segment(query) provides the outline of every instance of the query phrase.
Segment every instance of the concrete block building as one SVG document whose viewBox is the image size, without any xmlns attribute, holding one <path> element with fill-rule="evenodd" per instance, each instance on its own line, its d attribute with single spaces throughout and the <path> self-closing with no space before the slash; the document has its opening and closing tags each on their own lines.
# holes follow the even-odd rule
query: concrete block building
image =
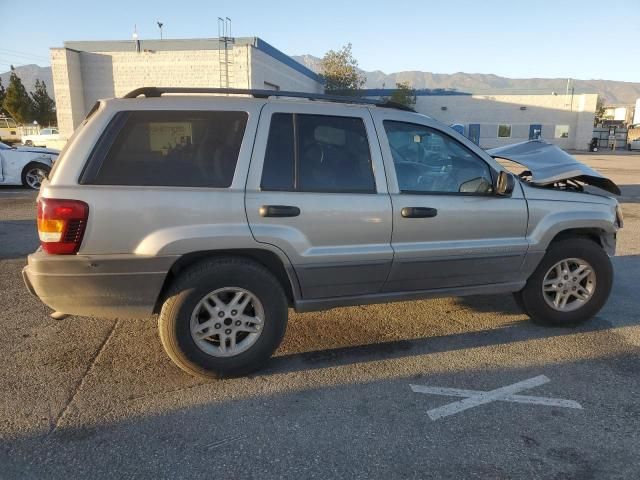
<svg viewBox="0 0 640 480">
<path fill-rule="evenodd" d="M 324 90 L 318 75 L 258 37 L 242 38 L 159 40 L 95 41 L 75 41 L 65 42 L 63 48 L 51 48 L 51 61 L 59 130 L 67 138 L 81 122 L 88 111 L 98 99 L 121 96 L 136 88 L 146 86 L 195 87 L 217 87 L 286 90 L 320 93 Z"/>
<path fill-rule="evenodd" d="M 477 94 L 451 91 L 417 91 L 415 110 L 449 125 L 458 124 L 465 135 L 483 148 L 491 148 L 524 141 L 535 138 L 540 138 L 556 144 L 565 149 L 586 150 L 593 134 L 593 125 L 598 94 L 584 93 L 570 95 L 550 93 L 520 93 L 516 94 L 501 92 Z M 378 98 L 392 95 L 393 90 L 367 90 L 366 96 Z"/>
<path fill-rule="evenodd" d="M 513 94 L 426 96 L 417 98 L 416 109 L 448 124 L 458 123 L 465 126 L 465 135 L 484 148 L 491 148 L 539 137 L 556 144 L 564 149 L 586 150 L 592 137 L 594 118 L 598 94 L 578 94 L 570 95 L 550 94 Z"/>
</svg>

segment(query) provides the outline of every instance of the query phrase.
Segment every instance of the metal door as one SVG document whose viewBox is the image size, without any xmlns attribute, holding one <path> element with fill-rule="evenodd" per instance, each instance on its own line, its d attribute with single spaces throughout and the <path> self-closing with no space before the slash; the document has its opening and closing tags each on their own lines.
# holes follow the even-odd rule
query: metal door
<svg viewBox="0 0 640 480">
<path fill-rule="evenodd" d="M 520 270 L 526 251 L 527 206 L 519 185 L 510 197 L 498 197 L 491 192 L 491 183 L 498 167 L 472 148 L 438 128 L 438 123 L 423 119 L 423 125 L 406 122 L 407 118 L 395 112 L 379 112 L 375 119 L 376 128 L 381 135 L 381 144 L 393 207 L 393 229 L 392 244 L 394 251 L 393 266 L 383 290 L 389 292 L 432 289 L 515 282 L 520 280 Z M 469 181 L 451 188 L 450 180 L 460 181 L 466 175 Z M 403 127 L 407 134 L 402 139 Z"/>
<path fill-rule="evenodd" d="M 531 140 L 538 139 L 542 137 L 542 125 L 540 124 L 531 124 L 529 130 L 529 140 Z"/>
<path fill-rule="evenodd" d="M 480 124 L 469 124 L 469 135 L 468 137 L 470 141 L 477 145 L 481 144 L 480 143 Z"/>
<path fill-rule="evenodd" d="M 381 155 L 371 116 L 367 108 L 284 102 L 269 102 L 262 111 L 247 183 L 245 204 L 250 228 L 257 241 L 274 245 L 282 250 L 290 260 L 299 279 L 303 298 L 308 299 L 375 293 L 380 290 L 389 272 L 393 256 L 391 245 L 391 203 L 387 190 Z M 345 176 L 352 170 L 350 162 L 360 158 L 366 148 L 370 155 L 368 169 L 372 169 L 371 191 L 352 191 L 339 187 L 323 189 L 321 184 L 311 184 L 316 177 L 298 182 L 297 177 L 307 175 L 302 170 L 317 160 L 320 172 L 339 156 Z M 341 132 L 340 128 L 322 126 L 323 118 L 337 119 L 335 125 L 352 122 L 362 126 L 366 136 L 352 136 L 350 131 Z M 279 159 L 292 156 L 293 171 L 288 166 L 282 170 L 287 179 L 283 182 L 273 176 Z M 312 142 L 307 141 L 305 122 L 311 117 L 321 126 L 313 127 Z M 317 178 L 332 185 L 340 184 L 343 179 L 328 179 L 319 173 Z M 276 126 L 282 120 L 284 130 Z M 357 143 L 346 148 L 348 141 Z M 295 139 L 289 145 L 289 135 Z M 293 122 L 289 133 L 289 122 Z"/>
</svg>

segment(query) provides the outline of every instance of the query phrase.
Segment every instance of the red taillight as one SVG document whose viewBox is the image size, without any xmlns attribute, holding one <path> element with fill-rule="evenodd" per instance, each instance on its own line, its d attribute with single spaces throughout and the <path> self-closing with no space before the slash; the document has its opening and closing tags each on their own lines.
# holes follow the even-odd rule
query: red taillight
<svg viewBox="0 0 640 480">
<path fill-rule="evenodd" d="M 76 254 L 80 246 L 88 219 L 89 207 L 85 202 L 74 200 L 40 198 L 38 201 L 37 216 L 38 231 L 41 244 L 44 251 L 51 254 Z"/>
</svg>

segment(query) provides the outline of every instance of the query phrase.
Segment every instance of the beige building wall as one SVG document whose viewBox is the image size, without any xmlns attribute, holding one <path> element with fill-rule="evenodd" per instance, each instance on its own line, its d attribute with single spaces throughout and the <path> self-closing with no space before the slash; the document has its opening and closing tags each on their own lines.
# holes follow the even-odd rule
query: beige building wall
<svg viewBox="0 0 640 480">
<path fill-rule="evenodd" d="M 550 95 L 434 95 L 417 97 L 416 110 L 449 125 L 456 123 L 464 125 L 467 136 L 470 124 L 480 124 L 480 147 L 489 148 L 529 140 L 529 125 L 542 124 L 542 138 L 567 149 L 586 150 L 592 137 L 593 123 L 598 94 L 578 94 L 573 96 L 548 94 Z M 498 127 L 501 123 L 511 125 L 511 138 L 498 138 Z M 556 126 L 569 125 L 569 138 L 556 138 Z"/>
<path fill-rule="evenodd" d="M 274 89 L 275 86 L 280 90 L 320 93 L 325 92 L 322 84 L 306 76 L 300 74 L 289 66 L 276 61 L 271 57 L 265 53 L 251 46 L 250 54 L 251 82 L 252 88 L 259 89 Z"/>
<path fill-rule="evenodd" d="M 52 73 L 56 103 L 56 111 L 59 131 L 65 136 L 70 136 L 76 126 L 80 124 L 86 113 L 84 104 L 83 85 L 81 69 L 80 53 L 72 50 L 62 48 L 62 49 L 51 49 L 51 61 Z"/>
<path fill-rule="evenodd" d="M 76 51 L 66 48 L 52 49 L 52 66 L 57 106 L 58 124 L 62 135 L 68 137 L 81 122 L 88 111 L 98 99 L 119 97 L 137 88 L 147 86 L 184 87 L 219 87 L 291 90 L 313 92 L 322 92 L 322 86 L 318 81 L 303 74 L 250 44 L 235 45 L 227 50 L 227 57 L 217 49 L 181 50 L 154 50 L 148 49 L 137 52 L 134 43 L 130 41 L 131 51 Z"/>
</svg>

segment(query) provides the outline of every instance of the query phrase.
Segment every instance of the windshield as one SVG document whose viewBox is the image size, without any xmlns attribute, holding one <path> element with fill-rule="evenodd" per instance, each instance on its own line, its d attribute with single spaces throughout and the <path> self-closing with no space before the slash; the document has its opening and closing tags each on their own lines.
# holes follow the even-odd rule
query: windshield
<svg viewBox="0 0 640 480">
<path fill-rule="evenodd" d="M 1 142 L 0 143 L 0 150 L 5 150 L 9 149 L 10 151 L 11 147 Z"/>
</svg>

